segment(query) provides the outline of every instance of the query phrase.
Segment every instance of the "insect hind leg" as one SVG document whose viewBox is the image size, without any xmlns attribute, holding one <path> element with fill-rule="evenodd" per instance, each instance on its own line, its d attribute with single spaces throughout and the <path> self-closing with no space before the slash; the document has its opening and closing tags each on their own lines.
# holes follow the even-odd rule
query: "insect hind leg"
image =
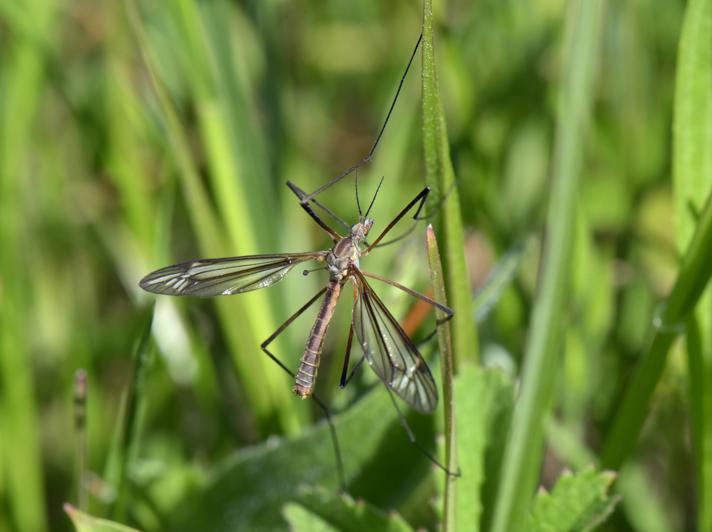
<svg viewBox="0 0 712 532">
<path fill-rule="evenodd" d="M 294 379 L 296 374 L 288 368 L 277 356 L 268 349 L 268 346 L 302 314 L 326 292 L 326 288 L 323 288 L 285 321 L 266 339 L 262 343 L 260 347 L 263 352 L 284 371 Z M 346 492 L 346 484 L 342 457 L 335 427 L 333 421 L 333 417 L 328 407 L 315 393 L 310 396 L 315 402 L 322 412 L 330 431 L 333 446 L 340 489 L 342 492 Z"/>
<path fill-rule="evenodd" d="M 428 460 L 451 477 L 460 477 L 460 471 L 450 471 L 446 466 L 441 463 L 426 449 L 418 442 L 406 418 L 403 414 L 394 396 L 390 389 L 386 387 L 387 392 L 396 411 L 401 425 L 405 432 L 411 444 L 415 446 Z"/>
</svg>

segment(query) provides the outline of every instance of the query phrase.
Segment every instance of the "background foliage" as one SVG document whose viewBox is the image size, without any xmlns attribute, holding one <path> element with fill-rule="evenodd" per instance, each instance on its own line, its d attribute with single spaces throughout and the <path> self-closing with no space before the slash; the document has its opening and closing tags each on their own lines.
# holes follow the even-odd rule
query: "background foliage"
<svg viewBox="0 0 712 532">
<path fill-rule="evenodd" d="M 62 503 L 78 503 L 73 399 L 76 369 L 87 369 L 88 512 L 145 530 L 286 527 L 347 529 L 354 522 L 384 529 L 434 528 L 441 519 L 442 474 L 408 443 L 387 397 L 367 369 L 343 392 L 336 387 L 349 321 L 348 304 L 340 308 L 327 341 L 318 392 L 335 407 L 350 494 L 361 501 L 335 497 L 336 475 L 328 432 L 313 405 L 292 396 L 290 379 L 260 352 L 259 344 L 323 284 L 323 274 L 293 275 L 270 290 L 214 300 L 155 300 L 139 290 L 137 280 L 154 268 L 193 257 L 323 249 L 328 243 L 283 184 L 288 178 L 310 191 L 368 153 L 422 25 L 422 5 L 404 1 L 315 2 L 227 1 L 0 0 L 0 530 L 70 530 Z M 468 348 L 489 371 L 463 363 L 454 386 L 462 480 L 458 497 L 472 497 L 454 522 L 476 522 L 487 530 L 503 504 L 500 485 L 514 451 L 504 449 L 515 396 L 533 332 L 544 230 L 571 219 L 570 279 L 561 279 L 565 300 L 554 330 L 558 346 L 542 377 L 551 394 L 540 411 L 545 444 L 519 454 L 531 462 L 531 483 L 551 491 L 535 496 L 528 488 L 511 502 L 528 529 L 567 530 L 599 525 L 608 530 L 712 530 L 712 506 L 702 504 L 712 487 L 710 294 L 690 316 L 709 275 L 709 247 L 692 238 L 710 227 L 712 92 L 712 1 L 702 0 L 608 2 L 601 16 L 590 95 L 570 85 L 563 38 L 575 19 L 565 0 L 450 2 L 433 5 L 434 50 L 444 127 L 456 183 L 467 259 L 472 294 L 487 286 L 471 308 L 478 346 Z M 421 91 L 422 64 L 419 54 L 373 162 L 361 173 L 362 197 L 370 197 L 381 175 L 386 179 L 373 211 L 377 223 L 385 224 L 425 184 Z M 556 113 L 568 85 L 577 110 L 592 107 L 587 127 L 575 136 L 582 150 L 571 214 L 551 208 L 550 191 L 566 117 Z M 427 292 L 429 280 L 422 223 L 411 238 L 368 256 L 363 267 Z M 433 327 L 404 296 L 377 285 L 379 292 L 417 338 Z M 295 367 L 313 315 L 306 315 L 273 344 L 288 366 Z M 321 198 L 349 221 L 357 216 L 352 181 L 346 180 Z M 432 450 L 442 416 L 407 415 L 421 442 Z M 679 296 L 673 313 L 662 303 L 675 283 Z M 423 348 L 437 376 L 436 344 Z M 81 527 L 93 523 L 73 513 Z"/>
</svg>

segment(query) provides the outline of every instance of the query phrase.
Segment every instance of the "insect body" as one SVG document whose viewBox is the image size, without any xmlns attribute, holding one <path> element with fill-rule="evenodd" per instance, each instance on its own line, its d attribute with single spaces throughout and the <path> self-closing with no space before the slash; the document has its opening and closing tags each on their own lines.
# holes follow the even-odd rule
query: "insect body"
<svg viewBox="0 0 712 532">
<path fill-rule="evenodd" d="M 330 427 L 341 485 L 345 487 L 344 471 L 335 431 L 328 408 L 313 392 L 325 336 L 339 298 L 347 282 L 352 282 L 354 297 L 352 319 L 340 383 L 342 388 L 364 359 L 388 388 L 419 412 L 432 412 L 438 403 L 437 389 L 431 373 L 417 348 L 368 283 L 367 277 L 386 283 L 441 310 L 449 320 L 454 314 L 451 309 L 397 282 L 360 269 L 360 262 L 413 207 L 419 205 L 413 218 L 417 219 L 430 189 L 426 187 L 391 221 L 374 241 L 367 243 L 366 238 L 374 222 L 368 217 L 375 195 L 365 215 L 361 215 L 358 191 L 358 169 L 370 162 L 384 132 L 422 38 L 421 33 L 411 55 L 383 124 L 373 145 L 365 157 L 309 194 L 292 183 L 286 183 L 300 201 L 300 205 L 330 237 L 334 244 L 329 251 L 257 255 L 212 259 L 200 259 L 161 268 L 140 280 L 140 287 L 150 292 L 167 295 L 212 296 L 237 294 L 270 286 L 282 280 L 296 265 L 309 261 L 324 263 L 330 275 L 327 285 L 301 307 L 261 344 L 261 349 L 276 363 L 294 378 L 293 391 L 302 398 L 312 397 L 324 413 Z M 336 232 L 314 212 L 313 207 L 320 207 L 346 225 L 315 198 L 321 193 L 354 172 L 359 220 L 345 237 Z M 268 348 L 271 342 L 323 295 L 324 299 L 311 330 L 296 373 L 287 368 Z M 361 347 L 364 356 L 347 377 L 351 344 L 355 336 Z M 409 439 L 417 445 L 411 430 L 394 402 Z M 449 474 L 453 474 L 423 449 L 418 446 L 425 456 Z"/>
<path fill-rule="evenodd" d="M 366 218 L 352 227 L 351 235 L 340 240 L 336 243 L 331 251 L 326 254 L 325 259 L 330 276 L 329 283 L 326 290 L 325 298 L 309 336 L 295 379 L 294 392 L 303 399 L 312 395 L 314 388 L 322 349 L 326 332 L 330 323 L 343 286 L 351 274 L 352 269 L 359 267 L 359 258 L 361 254 L 360 243 L 367 235 L 373 223 L 372 219 Z"/>
<path fill-rule="evenodd" d="M 376 246 L 398 221 L 417 205 L 419 212 L 429 191 L 426 187 L 405 207 L 374 241 L 362 249 L 373 223 L 367 213 L 352 227 L 348 236 L 341 236 L 326 225 L 306 203 L 301 205 L 332 237 L 334 244 L 331 250 L 305 253 L 260 255 L 190 261 L 162 268 L 146 276 L 139 284 L 143 289 L 159 294 L 205 296 L 232 295 L 269 286 L 281 280 L 296 265 L 312 259 L 325 264 L 330 276 L 328 284 L 262 344 L 263 350 L 280 365 L 284 367 L 266 348 L 271 341 L 324 293 L 324 299 L 309 336 L 296 374 L 292 374 L 295 380 L 293 390 L 299 397 L 306 398 L 313 394 L 324 339 L 340 295 L 346 282 L 351 281 L 354 287 L 354 300 L 350 338 L 355 335 L 369 365 L 389 388 L 419 412 L 431 412 L 437 404 L 437 389 L 431 373 L 414 344 L 368 283 L 367 277 L 387 283 L 444 311 L 450 317 L 452 310 L 424 295 L 378 275 L 364 272 L 360 268 L 360 258 L 368 254 Z M 301 198 L 304 193 L 290 182 L 290 188 Z M 342 386 L 345 381 L 345 373 L 342 377 Z"/>
</svg>

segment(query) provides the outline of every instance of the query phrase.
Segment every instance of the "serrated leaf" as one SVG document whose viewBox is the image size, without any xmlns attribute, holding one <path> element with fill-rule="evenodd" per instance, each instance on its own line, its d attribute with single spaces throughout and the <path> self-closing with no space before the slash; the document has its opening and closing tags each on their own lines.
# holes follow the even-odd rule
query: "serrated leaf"
<svg viewBox="0 0 712 532">
<path fill-rule="evenodd" d="M 135 529 L 109 520 L 94 517 L 81 511 L 69 504 L 65 504 L 64 509 L 71 519 L 77 532 L 139 532 Z"/>
<path fill-rule="evenodd" d="M 514 399 L 514 391 L 513 386 L 501 371 L 465 365 L 455 381 L 455 409 L 458 421 L 456 430 L 461 476 L 457 480 L 457 499 L 455 513 L 455 530 L 480 530 L 483 513 L 491 494 L 495 492 L 495 486 L 485 484 L 486 479 L 492 484 L 498 470 L 507 427 Z"/>
<path fill-rule="evenodd" d="M 356 501 L 348 495 L 338 495 L 323 489 L 306 488 L 301 490 L 296 498 L 296 503 L 287 504 L 283 512 L 293 532 L 310 532 L 316 530 L 337 530 L 347 532 L 359 532 L 365 530 L 376 530 L 386 532 L 408 532 L 413 530 L 410 526 L 400 515 L 393 513 L 388 514 L 362 500 Z"/>
<path fill-rule="evenodd" d="M 297 503 L 287 503 L 283 511 L 284 517 L 288 521 L 290 528 L 293 532 L 307 531 L 312 532 L 338 532 L 338 529 L 332 526 L 322 518 Z"/>
<path fill-rule="evenodd" d="M 563 473 L 559 478 L 551 493 L 541 490 L 535 498 L 533 507 L 528 518 L 526 528 L 527 532 L 550 532 L 587 531 L 592 529 L 603 522 L 612 511 L 618 501 L 618 497 L 611 497 L 607 491 L 615 478 L 615 474 L 611 472 L 597 472 L 592 468 L 588 468 L 574 475 L 569 472 Z"/>
</svg>

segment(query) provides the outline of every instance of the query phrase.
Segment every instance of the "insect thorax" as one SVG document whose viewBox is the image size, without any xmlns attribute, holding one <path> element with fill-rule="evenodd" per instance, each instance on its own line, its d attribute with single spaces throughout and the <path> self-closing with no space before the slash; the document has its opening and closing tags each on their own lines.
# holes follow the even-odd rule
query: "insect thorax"
<svg viewBox="0 0 712 532">
<path fill-rule="evenodd" d="M 340 280 L 346 277 L 351 266 L 358 268 L 359 264 L 360 251 L 357 243 L 350 237 L 346 237 L 339 241 L 329 253 L 326 259 L 327 265 L 332 279 Z"/>
</svg>

